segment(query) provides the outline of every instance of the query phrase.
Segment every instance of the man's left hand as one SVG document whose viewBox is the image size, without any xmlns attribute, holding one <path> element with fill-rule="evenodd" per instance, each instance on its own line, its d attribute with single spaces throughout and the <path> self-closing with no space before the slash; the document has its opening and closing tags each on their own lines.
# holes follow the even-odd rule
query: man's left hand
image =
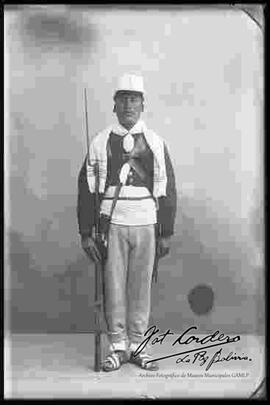
<svg viewBox="0 0 270 405">
<path fill-rule="evenodd" d="M 159 237 L 158 245 L 157 249 L 158 249 L 157 253 L 159 258 L 161 258 L 165 256 L 169 253 L 170 249 L 170 237 L 161 237 L 160 239 Z"/>
</svg>

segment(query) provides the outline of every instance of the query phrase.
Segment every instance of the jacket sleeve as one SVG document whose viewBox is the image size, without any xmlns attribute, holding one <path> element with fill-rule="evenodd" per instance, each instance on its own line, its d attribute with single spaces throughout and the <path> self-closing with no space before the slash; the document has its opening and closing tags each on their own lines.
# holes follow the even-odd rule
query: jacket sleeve
<svg viewBox="0 0 270 405">
<path fill-rule="evenodd" d="M 172 164 L 167 147 L 164 144 L 164 149 L 165 159 L 167 178 L 166 197 L 163 196 L 158 198 L 158 202 L 159 208 L 157 212 L 157 221 L 159 225 L 159 232 L 160 236 L 164 237 L 168 237 L 174 234 L 174 226 L 176 213 L 177 201 L 177 197 L 174 172 Z"/>
<path fill-rule="evenodd" d="M 90 193 L 87 180 L 86 169 L 86 158 L 78 175 L 78 187 L 77 210 L 77 217 L 79 232 L 79 234 L 87 236 L 92 236 L 92 229 L 95 223 L 95 193 Z"/>
</svg>

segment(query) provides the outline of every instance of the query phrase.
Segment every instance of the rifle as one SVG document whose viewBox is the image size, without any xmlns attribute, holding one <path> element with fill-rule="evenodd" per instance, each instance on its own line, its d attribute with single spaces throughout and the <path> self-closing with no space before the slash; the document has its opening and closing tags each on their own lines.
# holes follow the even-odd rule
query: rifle
<svg viewBox="0 0 270 405">
<path fill-rule="evenodd" d="M 99 263 L 95 263 L 95 300 L 94 304 L 95 336 L 95 347 L 94 366 L 94 370 L 99 373 L 101 369 L 101 329 L 102 295 L 102 277 L 103 263 L 97 262 Z M 96 162 L 94 167 L 95 175 L 95 205 L 94 209 L 95 213 L 95 223 L 94 236 L 95 242 L 99 236 L 99 179 L 98 162 Z M 88 128 L 88 119 L 87 102 L 87 98 L 86 87 L 84 90 L 85 112 L 86 127 L 87 149 L 87 161 L 90 166 L 89 145 L 90 147 Z"/>
</svg>

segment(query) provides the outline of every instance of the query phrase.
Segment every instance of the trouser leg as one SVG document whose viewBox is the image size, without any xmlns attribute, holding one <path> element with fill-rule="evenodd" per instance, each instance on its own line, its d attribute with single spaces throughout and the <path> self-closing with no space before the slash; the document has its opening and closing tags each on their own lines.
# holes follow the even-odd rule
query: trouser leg
<svg viewBox="0 0 270 405">
<path fill-rule="evenodd" d="M 143 336 L 148 327 L 151 302 L 151 286 L 155 252 L 155 230 L 154 225 L 147 225 L 149 226 L 130 227 L 130 235 L 129 239 L 131 243 L 131 248 L 129 258 L 128 279 L 127 284 L 128 306 L 128 333 L 131 350 L 132 350 L 143 340 Z"/>
<path fill-rule="evenodd" d="M 107 325 L 108 335 L 111 350 L 125 350 L 126 348 L 127 337 L 126 332 L 126 282 L 128 262 L 128 240 L 127 242 L 128 231 L 127 227 L 111 224 L 109 233 L 108 254 L 104 275 L 104 301 L 105 317 Z"/>
</svg>

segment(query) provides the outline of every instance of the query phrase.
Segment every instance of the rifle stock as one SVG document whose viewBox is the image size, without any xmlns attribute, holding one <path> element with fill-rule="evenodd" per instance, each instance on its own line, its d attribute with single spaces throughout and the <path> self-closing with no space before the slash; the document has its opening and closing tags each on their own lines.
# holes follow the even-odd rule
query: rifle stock
<svg viewBox="0 0 270 405">
<path fill-rule="evenodd" d="M 95 297 L 94 310 L 95 332 L 95 345 L 94 366 L 94 370 L 98 373 L 101 369 L 101 323 L 102 301 L 102 263 L 95 263 Z M 94 237 L 97 241 L 99 232 L 99 188 L 98 165 L 96 161 L 95 166 L 95 208 L 94 206 L 95 214 L 95 233 Z M 87 153 L 87 162 L 90 166 L 90 160 L 89 149 L 90 145 L 88 123 L 87 96 L 86 88 L 84 88 L 85 117 L 86 129 Z"/>
<path fill-rule="evenodd" d="M 100 290 L 101 282 L 100 277 L 101 273 L 101 269 L 99 268 L 99 264 L 95 264 L 95 348 L 94 369 L 98 373 L 101 369 L 101 315 L 102 303 L 101 296 L 102 292 Z"/>
<path fill-rule="evenodd" d="M 95 327 L 96 325 L 95 334 L 95 363 L 94 367 L 96 372 L 99 372 L 101 369 L 101 322 L 102 300 L 102 288 L 101 290 L 102 282 L 102 278 L 103 266 L 102 262 L 100 263 L 95 263 Z M 95 188 L 95 241 L 97 241 L 99 237 L 99 183 L 98 166 L 96 162 L 95 167 L 95 177 L 96 181 Z"/>
</svg>

